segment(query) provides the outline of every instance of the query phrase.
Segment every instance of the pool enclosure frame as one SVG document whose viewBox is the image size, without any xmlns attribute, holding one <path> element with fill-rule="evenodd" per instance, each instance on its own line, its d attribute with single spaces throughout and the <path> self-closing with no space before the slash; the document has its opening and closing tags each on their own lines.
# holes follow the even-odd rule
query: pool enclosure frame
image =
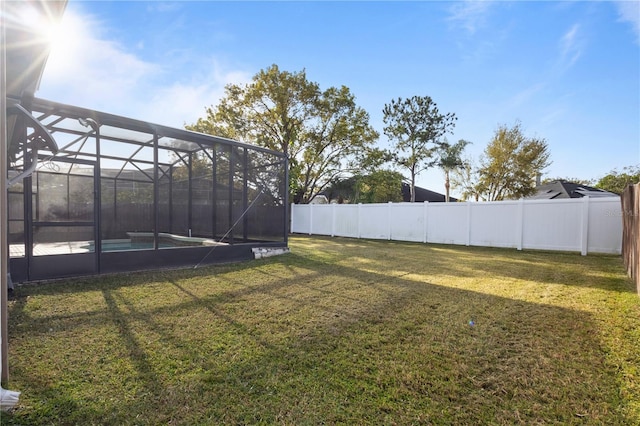
<svg viewBox="0 0 640 426">
<path fill-rule="evenodd" d="M 252 259 L 255 248 L 286 248 L 288 232 L 288 163 L 284 154 L 249 144 L 35 98 L 12 99 L 8 99 L 8 225 L 11 278 L 16 282 L 53 279 L 65 277 L 172 267 L 185 267 Z"/>
</svg>

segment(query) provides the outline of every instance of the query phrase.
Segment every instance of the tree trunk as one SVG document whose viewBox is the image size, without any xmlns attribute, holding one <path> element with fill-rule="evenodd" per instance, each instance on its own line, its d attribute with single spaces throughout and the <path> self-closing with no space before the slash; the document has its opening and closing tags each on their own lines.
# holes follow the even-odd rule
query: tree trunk
<svg viewBox="0 0 640 426">
<path fill-rule="evenodd" d="M 447 204 L 450 200 L 450 195 L 449 197 L 450 191 L 450 187 L 449 170 L 445 171 L 445 202 L 447 202 Z"/>
<path fill-rule="evenodd" d="M 415 173 L 412 169 L 411 176 L 410 195 L 410 202 L 415 202 Z"/>
</svg>

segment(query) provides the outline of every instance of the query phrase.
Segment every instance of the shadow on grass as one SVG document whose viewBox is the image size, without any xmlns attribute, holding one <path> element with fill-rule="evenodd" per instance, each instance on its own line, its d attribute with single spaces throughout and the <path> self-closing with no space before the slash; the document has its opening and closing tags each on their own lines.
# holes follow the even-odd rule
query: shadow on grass
<svg viewBox="0 0 640 426">
<path fill-rule="evenodd" d="M 19 410 L 3 417 L 3 424 L 233 424 L 442 423 L 453 424 L 520 423 L 625 423 L 625 403 L 621 398 L 616 375 L 604 360 L 609 349 L 600 341 L 598 322 L 585 312 L 527 302 L 402 278 L 403 264 L 393 276 L 385 266 L 397 261 L 391 254 L 381 255 L 371 271 L 308 256 L 292 254 L 268 261 L 224 267 L 136 275 L 122 279 L 100 279 L 19 289 L 10 311 L 12 381 L 24 393 Z M 91 310 L 81 304 L 51 309 L 44 314 L 27 309 L 27 296 L 57 296 L 97 290 L 102 297 Z M 466 275 L 444 259 L 430 259 L 427 267 L 439 269 L 433 273 Z M 336 255 L 343 260 L 356 255 L 341 249 Z M 479 267 L 490 256 L 484 252 L 477 261 Z M 502 275 L 520 279 L 511 268 Z"/>
<path fill-rule="evenodd" d="M 484 247 L 430 244 L 380 240 L 362 240 L 321 236 L 307 237 L 296 236 L 304 249 L 328 250 L 331 254 L 327 259 L 315 258 L 331 266 L 336 260 L 344 261 L 355 258 L 370 260 L 373 271 L 384 273 L 395 270 L 401 273 L 422 273 L 438 276 L 476 277 L 488 274 L 502 277 L 506 280 L 532 280 L 540 283 L 598 288 L 609 291 L 622 292 L 635 292 L 624 272 L 621 257 L 612 255 L 597 255 L 582 256 L 577 253 L 506 249 Z M 186 279 L 209 275 L 214 275 L 240 269 L 248 271 L 259 270 L 260 262 L 245 262 L 247 263 L 207 266 L 196 269 L 186 269 L 159 271 L 147 271 L 54 281 L 35 284 L 22 285 L 18 288 L 28 295 L 31 287 L 38 286 L 38 294 L 59 294 L 101 290 L 106 282 L 113 288 L 144 285 L 151 281 L 163 281 L 168 273 L 182 279 Z M 286 256 L 270 260 L 287 266 Z M 614 274 L 609 277 L 601 276 L 603 269 Z"/>
<path fill-rule="evenodd" d="M 303 248 L 310 246 L 316 249 L 337 252 L 342 260 L 353 258 L 367 258 L 373 269 L 385 272 L 392 268 L 396 268 L 398 272 L 465 277 L 474 277 L 486 275 L 498 276 L 508 280 L 532 280 L 540 283 L 597 288 L 609 291 L 634 293 L 635 290 L 624 273 L 622 259 L 619 255 L 592 254 L 584 257 L 578 253 L 529 250 L 519 251 L 513 249 L 415 243 L 379 240 L 353 240 L 355 239 L 316 236 L 312 237 L 298 236 Z M 602 271 L 612 273 L 610 277 L 602 277 Z"/>
</svg>

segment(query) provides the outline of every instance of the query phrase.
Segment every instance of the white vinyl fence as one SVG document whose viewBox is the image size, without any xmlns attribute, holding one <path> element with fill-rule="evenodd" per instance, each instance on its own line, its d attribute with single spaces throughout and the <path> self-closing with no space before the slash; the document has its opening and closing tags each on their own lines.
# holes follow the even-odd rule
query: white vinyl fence
<svg viewBox="0 0 640 426">
<path fill-rule="evenodd" d="M 568 251 L 577 251 L 584 255 L 590 252 L 620 254 L 622 239 L 622 216 L 620 199 L 616 197 L 596 198 L 585 197 L 578 199 L 544 200 L 523 200 L 491 202 L 356 204 L 328 204 L 291 205 L 291 232 L 296 233 L 375 239 L 379 239 L 479 246 Z"/>
</svg>

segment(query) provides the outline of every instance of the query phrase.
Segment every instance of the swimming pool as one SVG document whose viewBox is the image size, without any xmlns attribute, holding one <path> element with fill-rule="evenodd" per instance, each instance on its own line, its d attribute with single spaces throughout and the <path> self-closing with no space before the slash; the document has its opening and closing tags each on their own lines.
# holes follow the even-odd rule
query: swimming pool
<svg viewBox="0 0 640 426">
<path fill-rule="evenodd" d="M 150 250 L 155 248 L 153 242 L 138 242 L 127 240 L 106 240 L 102 242 L 102 251 L 105 252 L 117 251 L 138 250 Z M 173 248 L 178 246 L 168 243 L 164 242 L 159 244 L 159 248 Z M 91 244 L 92 248 L 93 250 L 93 244 Z"/>
<path fill-rule="evenodd" d="M 138 250 L 150 250 L 154 249 L 154 237 L 153 233 L 132 232 L 128 232 L 129 239 L 102 240 L 102 252 Z M 158 247 L 162 249 L 191 247 L 214 246 L 221 245 L 228 245 L 225 243 L 206 238 L 190 237 L 166 233 L 158 233 L 159 243 Z M 93 242 L 90 242 L 90 251 L 94 251 Z"/>
<path fill-rule="evenodd" d="M 43 256 L 67 254 L 95 253 L 95 245 L 94 241 L 85 241 L 69 241 L 42 243 L 34 244 L 32 251 L 33 256 Z M 102 241 L 102 252 L 136 251 L 149 250 L 154 250 L 153 233 L 128 233 L 131 238 L 125 239 L 111 239 Z M 216 246 L 225 246 L 229 244 L 206 238 L 189 237 L 165 233 L 159 233 L 159 249 L 168 249 L 189 247 Z M 17 258 L 25 257 L 25 244 L 10 244 L 10 257 Z"/>
<path fill-rule="evenodd" d="M 119 240 L 103 240 L 101 246 L 102 252 L 124 251 L 137 250 L 150 250 L 154 249 L 154 245 L 152 241 L 144 242 L 133 241 L 125 239 Z M 91 252 L 95 252 L 95 245 L 93 241 L 79 247 L 82 251 Z M 177 246 L 164 242 L 165 243 L 160 243 L 159 248 L 172 248 Z"/>
</svg>

